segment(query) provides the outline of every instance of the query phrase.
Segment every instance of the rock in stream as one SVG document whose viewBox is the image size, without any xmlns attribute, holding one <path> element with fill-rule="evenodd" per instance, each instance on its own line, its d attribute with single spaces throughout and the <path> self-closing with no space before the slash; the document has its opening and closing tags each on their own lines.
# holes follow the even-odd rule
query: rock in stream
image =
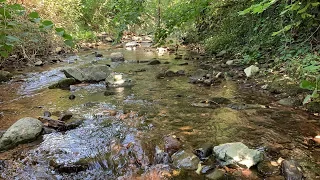
<svg viewBox="0 0 320 180">
<path fill-rule="evenodd" d="M 10 127 L 2 136 L 0 140 L 0 151 L 6 150 L 14 147 L 22 143 L 29 142 L 35 139 L 39 136 L 41 132 L 43 127 L 42 122 L 34 118 L 27 117 L 19 120 Z"/>
<path fill-rule="evenodd" d="M 83 82 L 97 82 L 102 81 L 110 75 L 111 71 L 109 67 L 105 65 L 98 65 L 94 66 L 90 65 L 92 66 L 77 67 L 69 68 L 62 70 L 68 79 L 69 78 L 73 78 L 78 81 Z"/>
<path fill-rule="evenodd" d="M 262 160 L 262 156 L 261 152 L 256 150 L 250 149 L 247 146 L 240 142 L 235 142 L 237 143 L 228 143 L 217 146 L 215 146 L 213 150 L 217 158 L 221 160 L 221 165 L 225 165 L 224 166 L 232 164 L 245 166 L 245 167 L 249 168 L 254 165 L 258 163 Z"/>
</svg>

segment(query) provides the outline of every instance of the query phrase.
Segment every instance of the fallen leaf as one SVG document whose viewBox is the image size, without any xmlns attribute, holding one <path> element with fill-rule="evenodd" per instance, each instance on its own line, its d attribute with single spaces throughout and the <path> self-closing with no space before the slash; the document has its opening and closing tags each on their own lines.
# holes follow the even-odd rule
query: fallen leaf
<svg viewBox="0 0 320 180">
<path fill-rule="evenodd" d="M 282 162 L 282 161 L 286 160 L 281 157 L 277 160 L 278 165 L 279 164 L 283 163 Z"/>
<path fill-rule="evenodd" d="M 273 161 L 272 161 L 269 163 L 273 166 L 279 166 L 279 164 L 277 162 Z"/>
</svg>

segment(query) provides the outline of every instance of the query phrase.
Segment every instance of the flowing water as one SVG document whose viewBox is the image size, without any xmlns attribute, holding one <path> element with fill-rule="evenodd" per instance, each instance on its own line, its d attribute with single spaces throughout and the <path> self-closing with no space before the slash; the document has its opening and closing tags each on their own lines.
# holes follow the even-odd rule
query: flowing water
<svg viewBox="0 0 320 180">
<path fill-rule="evenodd" d="M 191 150 L 206 144 L 216 145 L 231 142 L 242 142 L 252 148 L 259 149 L 266 152 L 274 147 L 280 147 L 279 153 L 270 158 L 276 161 L 278 157 L 293 158 L 299 161 L 303 168 L 308 179 L 316 179 L 320 174 L 320 154 L 318 149 L 309 147 L 305 143 L 305 139 L 320 134 L 319 120 L 303 111 L 282 107 L 276 104 L 271 97 L 251 87 L 231 81 L 224 81 L 219 85 L 208 87 L 203 87 L 188 83 L 188 76 L 198 68 L 198 62 L 189 60 L 187 66 L 177 66 L 180 62 L 186 60 L 175 60 L 173 55 L 165 54 L 159 57 L 156 52 L 149 48 L 139 48 L 133 51 L 124 49 L 113 49 L 109 47 L 104 47 L 99 50 L 105 58 L 95 58 L 92 52 L 84 52 L 70 58 L 56 67 L 38 69 L 31 73 L 23 74 L 11 82 L 1 85 L 0 113 L 1 129 L 5 130 L 18 119 L 24 117 L 37 117 L 42 115 L 44 111 L 49 111 L 55 114 L 66 111 L 73 112 L 73 120 L 83 120 L 82 126 L 64 133 L 58 132 L 47 134 L 37 141 L 28 145 L 22 145 L 8 152 L 0 154 L 1 159 L 5 160 L 0 168 L 2 178 L 7 179 L 153 179 L 160 176 L 166 176 L 175 179 L 184 179 L 205 178 L 192 172 L 174 174 L 171 167 L 164 165 L 155 165 L 154 160 L 155 146 L 163 147 L 163 137 L 170 134 L 178 137 L 183 144 L 182 148 Z M 76 66 L 82 64 L 109 64 L 114 72 L 122 73 L 135 82 L 134 87 L 116 88 L 113 94 L 106 94 L 107 89 L 103 83 L 73 85 L 70 90 L 48 89 L 47 86 L 65 77 L 60 71 L 67 66 Z M 221 106 L 213 108 L 197 107 L 191 105 L 216 97 L 223 97 L 232 101 L 231 106 Z M 168 69 L 182 69 L 186 72 L 187 76 L 169 77 L 157 80 L 156 75 Z M 108 58 L 111 52 L 122 51 L 127 61 L 123 63 L 114 63 Z M 159 65 L 148 65 L 143 62 L 157 57 L 163 63 Z M 69 94 L 74 94 L 76 98 L 72 100 L 68 100 Z M 252 106 L 242 106 L 248 103 Z"/>
</svg>

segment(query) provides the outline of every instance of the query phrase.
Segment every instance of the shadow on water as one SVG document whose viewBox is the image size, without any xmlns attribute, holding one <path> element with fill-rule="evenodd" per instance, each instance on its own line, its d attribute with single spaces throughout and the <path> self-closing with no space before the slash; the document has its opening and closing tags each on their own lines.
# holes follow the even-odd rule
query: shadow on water
<svg viewBox="0 0 320 180">
<path fill-rule="evenodd" d="M 24 82 L 14 82 L 0 86 L 4 90 L 9 88 L 13 91 L 4 93 L 0 110 L 5 115 L 0 119 L 3 123 L 1 129 L 6 129 L 17 119 L 27 116 L 36 117 L 46 110 L 53 112 L 71 111 L 74 115 L 73 119 L 83 120 L 83 124 L 78 128 L 62 133 L 53 133 L 42 136 L 44 141 L 28 150 L 22 151 L 22 155 L 6 160 L 6 169 L 1 170 L 3 179 L 118 179 L 144 179 L 158 177 L 158 172 L 168 172 L 172 179 L 202 178 L 193 172 L 175 176 L 171 174 L 172 170 L 167 166 L 153 165 L 154 148 L 158 146 L 163 147 L 163 137 L 169 134 L 177 136 L 183 144 L 183 149 L 193 149 L 208 143 L 215 145 L 223 143 L 241 141 L 252 148 L 269 149 L 276 146 L 281 148 L 280 153 L 272 158 L 288 158 L 293 157 L 301 162 L 309 177 L 313 178 L 320 174 L 319 166 L 320 158 L 318 153 L 309 149 L 303 144 L 304 138 L 320 134 L 320 124 L 302 111 L 289 109 L 275 105 L 270 97 L 250 89 L 246 89 L 231 81 L 224 81 L 219 85 L 208 87 L 202 87 L 188 83 L 188 76 L 196 70 L 197 62 L 189 61 L 187 66 L 178 66 L 180 60 L 175 60 L 173 55 L 157 56 L 153 50 L 138 49 L 134 52 L 122 49 L 114 50 L 107 47 L 99 50 L 105 57 L 109 57 L 110 53 L 116 51 L 122 51 L 129 62 L 119 64 L 111 62 L 109 58 L 96 59 L 90 52 L 79 55 L 82 60 L 72 65 L 85 64 L 105 64 L 110 64 L 114 71 L 123 73 L 134 81 L 135 85 L 130 88 L 119 88 L 113 89 L 113 93 L 105 95 L 107 90 L 104 84 L 81 84 L 72 86 L 70 91 L 55 89 L 47 89 L 48 84 L 55 82 L 64 77 L 57 68 L 43 72 L 28 74 L 24 77 Z M 232 106 L 223 105 L 212 107 L 196 107 L 191 104 L 211 99 L 217 97 L 227 98 L 232 102 Z M 185 70 L 187 76 L 156 78 L 157 73 L 176 68 Z M 140 62 L 158 58 L 163 63 L 159 65 L 149 65 Z M 76 98 L 72 101 L 68 99 L 69 94 L 74 94 Z"/>
</svg>

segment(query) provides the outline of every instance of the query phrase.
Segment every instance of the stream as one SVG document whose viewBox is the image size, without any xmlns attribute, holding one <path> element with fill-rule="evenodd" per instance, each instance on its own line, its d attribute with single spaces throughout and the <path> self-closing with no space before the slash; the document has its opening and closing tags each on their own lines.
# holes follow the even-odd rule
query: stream
<svg viewBox="0 0 320 180">
<path fill-rule="evenodd" d="M 78 128 L 63 132 L 55 132 L 44 135 L 35 142 L 21 145 L 12 150 L 0 154 L 0 171 L 2 179 L 185 179 L 205 179 L 205 175 L 198 175 L 193 171 L 178 170 L 169 165 L 155 163 L 155 147 L 163 149 L 165 136 L 172 135 L 178 138 L 182 145 L 182 149 L 192 151 L 206 144 L 217 145 L 232 142 L 242 142 L 252 149 L 258 149 L 268 154 L 268 158 L 275 161 L 279 158 L 294 159 L 298 161 L 303 168 L 306 179 L 317 179 L 320 175 L 320 153 L 319 149 L 306 145 L 305 139 L 320 134 L 320 120 L 301 110 L 278 105 L 273 98 L 241 82 L 226 80 L 214 86 L 204 86 L 188 83 L 190 77 L 199 67 L 200 60 L 181 60 L 175 59 L 175 55 L 167 53 L 161 56 L 153 49 L 146 46 L 135 50 L 117 49 L 110 46 L 100 47 L 97 51 L 102 54 L 103 58 L 96 58 L 92 51 L 81 52 L 77 55 L 66 58 L 64 62 L 55 65 L 30 69 L 28 73 L 22 73 L 11 81 L 0 85 L 0 114 L 1 130 L 6 130 L 17 120 L 24 117 L 37 117 L 42 116 L 44 111 L 50 111 L 53 115 L 68 111 L 73 114 L 71 121 L 82 120 L 83 122 Z M 113 94 L 108 94 L 104 83 L 84 83 L 71 86 L 70 90 L 52 89 L 46 88 L 51 84 L 65 78 L 64 74 L 59 70 L 68 67 L 78 66 L 84 64 L 109 64 L 114 72 L 122 73 L 135 82 L 135 86 L 115 88 Z M 201 107 L 192 105 L 213 98 L 224 98 L 230 100 L 229 105 L 213 107 Z M 156 78 L 158 74 L 169 69 L 180 69 L 185 71 L 186 75 L 174 77 Z M 112 62 L 109 57 L 112 52 L 123 52 L 126 61 L 122 63 Z M 149 61 L 156 58 L 162 63 L 158 65 L 150 65 L 141 62 Z M 252 173 L 256 174 L 253 179 L 265 179 L 253 168 Z M 190 57 L 194 54 L 180 50 L 184 57 Z M 240 176 L 225 179 L 247 179 Z M 71 94 L 76 95 L 74 100 L 68 99 Z M 188 65 L 180 66 L 182 61 Z M 241 106 L 247 104 L 256 106 Z"/>
</svg>

